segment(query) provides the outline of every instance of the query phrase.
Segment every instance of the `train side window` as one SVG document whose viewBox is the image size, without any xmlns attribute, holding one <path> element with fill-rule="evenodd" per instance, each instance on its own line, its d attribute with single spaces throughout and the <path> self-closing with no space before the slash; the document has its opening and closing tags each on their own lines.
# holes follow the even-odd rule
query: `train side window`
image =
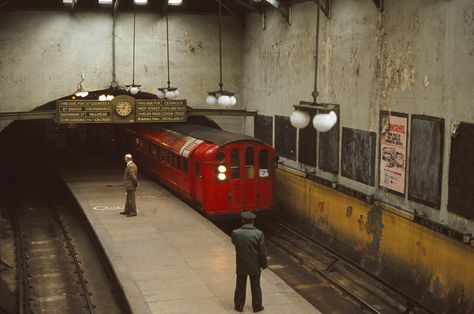
<svg viewBox="0 0 474 314">
<path fill-rule="evenodd" d="M 239 150 L 237 149 L 232 149 L 231 156 L 231 177 L 234 178 L 240 178 L 240 167 L 239 154 Z"/>
<path fill-rule="evenodd" d="M 156 145 L 152 145 L 151 148 L 151 154 L 153 158 L 157 158 L 158 154 L 158 147 Z"/>
<path fill-rule="evenodd" d="M 260 151 L 259 156 L 259 176 L 262 177 L 268 177 L 269 175 L 268 167 L 269 163 L 269 155 L 268 150 L 264 149 Z"/>
<path fill-rule="evenodd" d="M 172 162 L 171 163 L 172 167 L 177 168 L 177 156 L 174 154 L 172 154 L 171 157 Z"/>
<path fill-rule="evenodd" d="M 200 175 L 199 164 L 200 163 L 196 162 L 195 167 L 195 173 L 196 177 L 199 177 Z"/>
<path fill-rule="evenodd" d="M 169 150 L 165 150 L 165 155 L 166 163 L 169 164 L 170 164 L 170 152 Z"/>
<path fill-rule="evenodd" d="M 183 169 L 183 171 L 186 173 L 188 173 L 188 161 L 187 159 L 183 159 L 183 165 L 182 163 Z"/>
<path fill-rule="evenodd" d="M 249 178 L 254 178 L 254 168 L 255 170 L 254 163 L 254 151 L 253 147 L 247 147 L 246 150 L 246 158 L 245 162 L 246 170 L 246 177 Z"/>
<path fill-rule="evenodd" d="M 179 156 L 177 156 L 176 159 L 176 163 L 177 169 L 181 170 L 182 166 L 182 158 Z"/>
<path fill-rule="evenodd" d="M 165 162 L 165 154 L 166 150 L 162 148 L 160 148 L 160 154 L 162 162 Z"/>
</svg>

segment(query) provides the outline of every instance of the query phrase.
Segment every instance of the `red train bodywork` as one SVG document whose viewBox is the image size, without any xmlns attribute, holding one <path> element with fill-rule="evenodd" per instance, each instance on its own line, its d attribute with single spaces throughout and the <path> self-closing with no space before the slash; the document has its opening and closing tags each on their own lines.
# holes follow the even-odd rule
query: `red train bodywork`
<svg viewBox="0 0 474 314">
<path fill-rule="evenodd" d="M 168 128 L 156 127 L 139 127 L 132 129 L 126 129 L 125 134 L 126 147 L 133 155 L 135 160 L 150 174 L 208 215 L 213 217 L 239 214 L 242 210 L 257 211 L 267 211 L 273 209 L 273 193 L 275 178 L 274 164 L 275 152 L 272 147 L 255 138 L 198 125 L 188 124 L 177 124 Z"/>
</svg>

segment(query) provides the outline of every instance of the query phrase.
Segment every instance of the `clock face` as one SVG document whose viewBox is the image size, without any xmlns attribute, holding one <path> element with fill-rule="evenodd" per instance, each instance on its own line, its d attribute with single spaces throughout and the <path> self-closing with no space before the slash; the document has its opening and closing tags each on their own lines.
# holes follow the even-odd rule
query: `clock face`
<svg viewBox="0 0 474 314">
<path fill-rule="evenodd" d="M 115 110 L 118 115 L 124 117 L 129 115 L 132 111 L 132 107 L 131 103 L 125 100 L 121 100 L 120 103 L 119 101 L 115 107 Z"/>
</svg>

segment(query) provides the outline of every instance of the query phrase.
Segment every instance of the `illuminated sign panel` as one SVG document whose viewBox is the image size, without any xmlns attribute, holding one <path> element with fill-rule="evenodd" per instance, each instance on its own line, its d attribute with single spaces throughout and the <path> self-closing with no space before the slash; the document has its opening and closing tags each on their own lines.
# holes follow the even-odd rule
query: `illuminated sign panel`
<svg viewBox="0 0 474 314">
<path fill-rule="evenodd" d="M 136 100 L 136 122 L 181 122 L 186 121 L 186 100 Z"/>
<path fill-rule="evenodd" d="M 166 100 L 144 99 L 135 99 L 127 95 L 116 96 L 112 101 L 84 100 L 57 100 L 57 116 L 56 121 L 59 123 L 138 123 L 161 122 L 184 122 L 187 118 L 186 100 Z"/>
<path fill-rule="evenodd" d="M 110 102 L 106 102 L 91 100 L 61 100 L 57 102 L 57 119 L 59 123 L 108 123 L 112 122 L 112 107 Z"/>
</svg>

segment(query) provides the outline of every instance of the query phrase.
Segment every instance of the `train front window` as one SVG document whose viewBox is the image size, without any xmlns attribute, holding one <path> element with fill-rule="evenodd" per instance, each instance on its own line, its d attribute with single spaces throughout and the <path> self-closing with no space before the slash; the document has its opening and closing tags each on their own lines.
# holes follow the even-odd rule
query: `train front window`
<svg viewBox="0 0 474 314">
<path fill-rule="evenodd" d="M 268 169 L 269 161 L 269 155 L 268 150 L 264 149 L 260 151 L 259 156 L 259 176 L 262 177 L 268 177 L 269 175 Z"/>
<path fill-rule="evenodd" d="M 237 149 L 232 149 L 231 156 L 231 177 L 234 178 L 240 178 L 240 169 L 239 150 Z"/>
<path fill-rule="evenodd" d="M 183 172 L 188 173 L 188 161 L 187 159 L 183 159 L 183 165 L 182 163 L 183 168 Z"/>
<path fill-rule="evenodd" d="M 223 161 L 225 158 L 225 153 L 223 152 L 218 152 L 216 155 L 216 161 Z"/>
<path fill-rule="evenodd" d="M 246 158 L 245 162 L 246 168 L 246 177 L 249 178 L 254 178 L 254 168 L 255 170 L 254 163 L 254 151 L 253 147 L 247 147 L 246 150 Z"/>
</svg>

